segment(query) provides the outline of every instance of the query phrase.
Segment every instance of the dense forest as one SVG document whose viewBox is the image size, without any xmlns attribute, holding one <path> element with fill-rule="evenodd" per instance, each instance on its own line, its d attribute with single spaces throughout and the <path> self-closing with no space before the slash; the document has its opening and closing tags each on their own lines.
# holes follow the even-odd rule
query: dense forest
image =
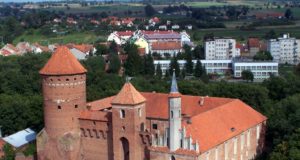
<svg viewBox="0 0 300 160">
<path fill-rule="evenodd" d="M 298 65 L 293 72 L 286 72 L 279 77 L 272 77 L 260 84 L 254 83 L 231 83 L 223 81 L 219 82 L 204 82 L 197 78 L 189 80 L 185 80 L 179 77 L 179 89 L 182 94 L 215 96 L 237 98 L 242 100 L 254 108 L 268 117 L 267 144 L 266 153 L 256 159 L 289 160 L 293 160 L 300 159 L 300 66 Z M 23 56 L 0 57 L 0 125 L 5 136 L 25 128 L 30 127 L 34 129 L 38 132 L 43 126 L 42 98 L 41 91 L 41 80 L 38 72 L 50 56 L 50 54 L 27 54 Z M 87 78 L 87 93 L 88 101 L 90 101 L 116 94 L 120 89 L 125 81 L 125 78 L 113 73 L 108 73 L 104 72 L 105 60 L 100 56 L 92 56 L 81 63 L 88 69 Z M 168 92 L 170 84 L 169 78 L 163 78 L 156 76 L 145 75 L 141 73 L 135 75 L 131 81 L 136 88 L 140 91 L 145 91 Z"/>
</svg>

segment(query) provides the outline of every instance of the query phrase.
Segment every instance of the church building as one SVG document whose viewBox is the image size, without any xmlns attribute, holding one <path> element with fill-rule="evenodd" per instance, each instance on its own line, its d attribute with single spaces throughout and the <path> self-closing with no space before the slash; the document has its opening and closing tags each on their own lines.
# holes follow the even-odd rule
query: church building
<svg viewBox="0 0 300 160">
<path fill-rule="evenodd" d="M 72 54 L 66 46 L 60 46 L 55 52 L 43 68 L 39 72 L 42 78 L 44 119 L 45 127 L 37 136 L 37 154 L 39 160 L 234 160 L 246 160 L 251 159 L 262 152 L 264 145 L 266 122 L 267 118 L 239 99 L 202 96 L 183 95 L 179 91 L 177 84 L 175 73 L 173 75 L 169 93 L 139 92 L 130 82 L 126 82 L 118 94 L 113 96 L 91 102 L 86 102 L 86 75 L 87 71 Z"/>
</svg>

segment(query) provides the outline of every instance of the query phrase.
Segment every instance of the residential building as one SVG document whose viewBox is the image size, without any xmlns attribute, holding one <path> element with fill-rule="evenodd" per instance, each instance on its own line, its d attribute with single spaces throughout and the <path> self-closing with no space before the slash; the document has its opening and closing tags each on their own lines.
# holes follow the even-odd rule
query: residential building
<svg viewBox="0 0 300 160">
<path fill-rule="evenodd" d="M 178 25 L 173 25 L 170 27 L 174 30 L 176 30 L 180 29 L 180 26 Z"/>
<path fill-rule="evenodd" d="M 158 42 L 153 42 L 151 43 L 149 49 L 150 47 L 150 52 L 153 53 L 157 53 L 161 55 L 163 57 L 167 56 L 165 55 L 171 56 L 175 56 L 180 52 L 182 52 L 182 46 L 180 42 L 168 42 L 160 41 Z"/>
<path fill-rule="evenodd" d="M 95 47 L 93 45 L 85 44 L 76 45 L 72 44 L 68 44 L 70 45 L 67 45 L 71 52 L 78 60 L 82 60 L 86 59 L 89 54 L 90 56 L 90 53 L 94 54 L 96 51 Z"/>
<path fill-rule="evenodd" d="M 133 32 L 131 31 L 116 31 L 112 33 L 108 36 L 108 37 L 107 41 L 112 42 L 110 41 L 114 41 L 119 45 L 125 44 L 130 38 L 132 35 L 133 37 Z"/>
<path fill-rule="evenodd" d="M 283 37 L 280 37 L 276 39 L 273 39 L 269 40 L 268 45 L 267 47 L 269 52 L 270 52 L 273 57 L 274 58 L 272 59 L 281 64 L 298 64 L 300 61 L 300 40 L 289 36 L 289 34 L 284 34 Z"/>
<path fill-rule="evenodd" d="M 214 39 L 209 39 L 205 41 L 205 46 L 204 44 L 205 52 L 205 59 L 208 60 L 220 60 L 231 59 L 235 57 L 239 57 L 240 55 L 239 49 L 236 48 L 236 41 L 235 39 L 227 38 L 212 38 Z"/>
<path fill-rule="evenodd" d="M 264 143 L 267 118 L 239 99 L 202 96 L 193 96 L 181 94 L 178 89 L 175 72 L 173 74 L 169 93 L 139 92 L 130 82 L 126 82 L 118 94 L 113 96 L 91 102 L 86 102 L 86 70 L 69 51 L 67 47 L 58 48 L 43 68 L 39 72 L 42 78 L 45 127 L 37 136 L 37 156 L 39 160 L 53 159 L 58 160 L 78 160 L 82 159 L 95 160 L 140 160 L 144 159 L 151 160 L 187 160 L 204 159 L 219 160 L 240 159 L 249 160 L 261 153 L 264 147 Z"/>
<path fill-rule="evenodd" d="M 146 55 L 147 54 L 150 52 L 149 45 L 149 44 L 145 38 L 141 37 L 139 37 L 139 38 L 135 40 L 134 44 L 137 45 L 140 50 L 142 50 L 143 49 Z"/>
<path fill-rule="evenodd" d="M 159 28 L 159 30 L 167 30 L 167 26 L 165 25 L 160 25 Z"/>
</svg>

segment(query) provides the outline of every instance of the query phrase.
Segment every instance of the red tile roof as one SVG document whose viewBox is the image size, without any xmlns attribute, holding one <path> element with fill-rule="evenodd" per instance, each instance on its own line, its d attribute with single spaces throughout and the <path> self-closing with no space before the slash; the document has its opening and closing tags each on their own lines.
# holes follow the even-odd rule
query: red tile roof
<svg viewBox="0 0 300 160">
<path fill-rule="evenodd" d="M 4 153 L 3 148 L 6 143 L 1 137 L 0 139 L 0 157 L 1 159 L 4 155 Z"/>
<path fill-rule="evenodd" d="M 182 42 L 153 42 L 152 45 L 152 50 L 178 50 L 182 48 L 181 43 Z"/>
<path fill-rule="evenodd" d="M 248 41 L 248 47 L 251 48 L 253 47 L 258 48 L 260 47 L 260 42 L 258 38 L 249 38 Z"/>
<path fill-rule="evenodd" d="M 117 35 L 122 36 L 132 36 L 133 34 L 133 32 L 131 31 L 119 31 L 118 30 Z"/>
<path fill-rule="evenodd" d="M 86 70 L 75 57 L 66 46 L 61 46 L 59 47 L 58 47 L 46 64 L 40 71 L 39 73 L 45 75 L 69 75 L 76 74 L 84 73 L 88 72 Z"/>
<path fill-rule="evenodd" d="M 187 132 L 187 136 L 191 136 L 194 142 L 198 142 L 200 146 L 200 152 L 204 152 L 224 142 L 258 124 L 264 122 L 267 118 L 258 112 L 253 109 L 249 106 L 241 101 L 237 99 L 226 98 L 208 97 L 192 96 L 186 95 L 182 95 L 182 112 L 183 118 L 182 123 L 185 128 Z M 146 101 L 146 118 L 164 119 L 168 120 L 168 102 L 169 94 L 157 93 L 140 93 L 145 97 Z M 105 104 L 107 108 L 112 105 L 108 105 L 109 99 L 113 99 L 113 97 L 108 97 L 110 98 L 93 102 L 91 103 Z M 93 106 L 92 105 L 91 110 L 96 110 L 99 108 L 103 108 L 105 107 Z M 186 119 L 190 119 L 191 123 L 187 123 Z M 121 97 L 125 99 L 127 98 Z"/>
<path fill-rule="evenodd" d="M 137 91 L 131 83 L 128 82 L 124 84 L 121 90 L 115 97 L 112 101 L 111 103 L 113 104 L 128 105 L 132 105 L 139 104 L 145 102 L 145 98 Z"/>
</svg>

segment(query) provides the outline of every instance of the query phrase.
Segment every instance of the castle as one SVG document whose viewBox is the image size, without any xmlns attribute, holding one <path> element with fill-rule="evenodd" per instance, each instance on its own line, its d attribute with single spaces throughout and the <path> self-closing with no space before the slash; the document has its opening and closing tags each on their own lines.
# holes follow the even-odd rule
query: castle
<svg viewBox="0 0 300 160">
<path fill-rule="evenodd" d="M 178 90 L 176 79 L 174 73 L 172 79 L 170 93 L 138 92 L 130 82 L 126 82 L 117 95 L 86 103 L 86 70 L 70 52 L 67 47 L 61 46 L 55 52 L 44 67 L 39 71 L 42 81 L 44 108 L 44 118 L 45 128 L 37 135 L 37 152 L 39 160 L 233 160 L 244 160 L 251 159 L 261 152 L 264 146 L 265 128 L 267 118 L 238 99 L 183 95 Z"/>
</svg>

